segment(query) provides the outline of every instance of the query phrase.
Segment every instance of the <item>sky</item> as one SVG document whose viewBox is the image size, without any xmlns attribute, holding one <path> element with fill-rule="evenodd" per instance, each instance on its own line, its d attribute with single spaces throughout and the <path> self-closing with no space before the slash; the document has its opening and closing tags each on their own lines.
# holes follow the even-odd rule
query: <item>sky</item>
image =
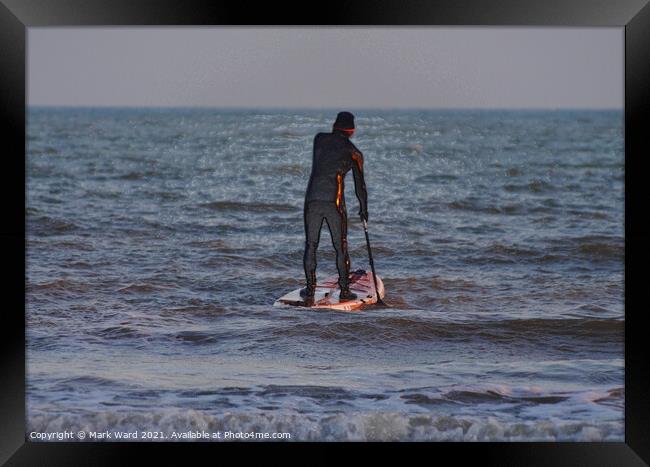
<svg viewBox="0 0 650 467">
<path fill-rule="evenodd" d="M 624 28 L 424 27 L 326 27 L 302 28 L 182 27 L 73 27 L 28 28 L 28 106 L 180 106 L 270 108 L 570 108 L 622 108 L 624 85 Z"/>
</svg>

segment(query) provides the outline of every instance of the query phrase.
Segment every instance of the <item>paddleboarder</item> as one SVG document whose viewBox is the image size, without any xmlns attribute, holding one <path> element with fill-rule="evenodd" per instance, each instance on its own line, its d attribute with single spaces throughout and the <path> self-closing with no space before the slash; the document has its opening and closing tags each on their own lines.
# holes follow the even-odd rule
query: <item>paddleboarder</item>
<svg viewBox="0 0 650 467">
<path fill-rule="evenodd" d="M 349 112 L 339 112 L 330 133 L 319 133 L 314 137 L 312 169 L 305 196 L 304 211 L 304 219 L 306 238 L 303 262 L 306 278 L 306 287 L 300 291 L 300 295 L 308 304 L 313 302 L 316 283 L 316 256 L 323 220 L 327 223 L 336 253 L 336 263 L 339 276 L 340 300 L 352 300 L 358 298 L 349 289 L 350 262 L 347 241 L 347 214 L 344 195 L 344 180 L 347 173 L 352 169 L 355 186 L 355 192 L 360 204 L 359 214 L 366 223 L 368 218 L 367 203 L 367 194 L 363 172 L 363 154 L 349 139 L 355 132 L 354 116 Z"/>
</svg>

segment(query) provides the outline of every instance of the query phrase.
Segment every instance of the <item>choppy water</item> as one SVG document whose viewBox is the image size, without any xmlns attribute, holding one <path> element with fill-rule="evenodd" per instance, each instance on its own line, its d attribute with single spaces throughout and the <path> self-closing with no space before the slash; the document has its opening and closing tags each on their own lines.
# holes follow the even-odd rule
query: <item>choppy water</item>
<svg viewBox="0 0 650 467">
<path fill-rule="evenodd" d="M 310 169 L 312 136 L 329 128 L 335 112 L 225 111 L 189 109 L 31 109 L 28 115 L 27 242 L 28 430 L 183 430 L 284 431 L 301 440 L 623 440 L 624 368 L 623 251 L 623 140 L 621 111 L 504 111 L 358 112 L 355 143 L 364 152 L 373 252 L 392 307 L 352 314 L 272 308 L 273 299 L 301 285 L 303 241 L 302 202 Z M 367 268 L 365 243 L 350 175 L 346 188 L 352 268 Z M 333 252 L 325 229 L 319 251 L 319 278 L 335 273 Z"/>
</svg>

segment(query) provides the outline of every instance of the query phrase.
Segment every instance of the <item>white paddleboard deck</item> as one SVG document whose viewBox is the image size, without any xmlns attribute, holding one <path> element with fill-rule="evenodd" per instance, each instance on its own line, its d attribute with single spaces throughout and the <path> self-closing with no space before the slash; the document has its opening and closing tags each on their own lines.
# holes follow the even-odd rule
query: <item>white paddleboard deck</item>
<svg viewBox="0 0 650 467">
<path fill-rule="evenodd" d="M 358 270 L 350 273 L 350 283 L 349 287 L 351 292 L 357 295 L 357 299 L 351 300 L 339 300 L 339 296 L 340 290 L 338 284 L 338 275 L 329 277 L 323 281 L 317 283 L 315 293 L 313 305 L 308 308 L 323 309 L 330 309 L 342 311 L 352 311 L 360 309 L 362 306 L 376 303 L 377 299 L 374 286 L 372 272 L 367 272 L 363 270 Z M 297 289 L 279 298 L 274 304 L 274 306 L 304 306 L 304 300 L 300 295 L 300 289 Z M 377 285 L 379 297 L 383 299 L 385 292 L 383 283 L 380 277 L 377 275 Z"/>
</svg>

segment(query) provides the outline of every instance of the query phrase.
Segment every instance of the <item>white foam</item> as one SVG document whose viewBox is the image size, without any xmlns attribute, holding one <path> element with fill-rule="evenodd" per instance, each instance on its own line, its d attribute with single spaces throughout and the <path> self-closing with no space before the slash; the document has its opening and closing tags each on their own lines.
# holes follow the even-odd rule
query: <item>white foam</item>
<svg viewBox="0 0 650 467">
<path fill-rule="evenodd" d="M 488 417 L 413 415 L 391 412 L 385 412 L 308 415 L 289 412 L 261 412 L 255 413 L 229 412 L 217 415 L 195 410 L 169 409 L 151 413 L 126 413 L 104 412 L 80 415 L 64 414 L 51 415 L 47 414 L 35 415 L 30 418 L 28 431 L 51 432 L 67 430 L 80 431 L 133 431 L 138 430 L 159 431 L 167 433 L 191 430 L 247 432 L 287 432 L 291 434 L 291 441 L 590 441 L 623 441 L 623 420 L 592 423 L 581 421 L 556 421 L 546 420 L 526 422 L 522 421 L 510 422 Z"/>
</svg>

